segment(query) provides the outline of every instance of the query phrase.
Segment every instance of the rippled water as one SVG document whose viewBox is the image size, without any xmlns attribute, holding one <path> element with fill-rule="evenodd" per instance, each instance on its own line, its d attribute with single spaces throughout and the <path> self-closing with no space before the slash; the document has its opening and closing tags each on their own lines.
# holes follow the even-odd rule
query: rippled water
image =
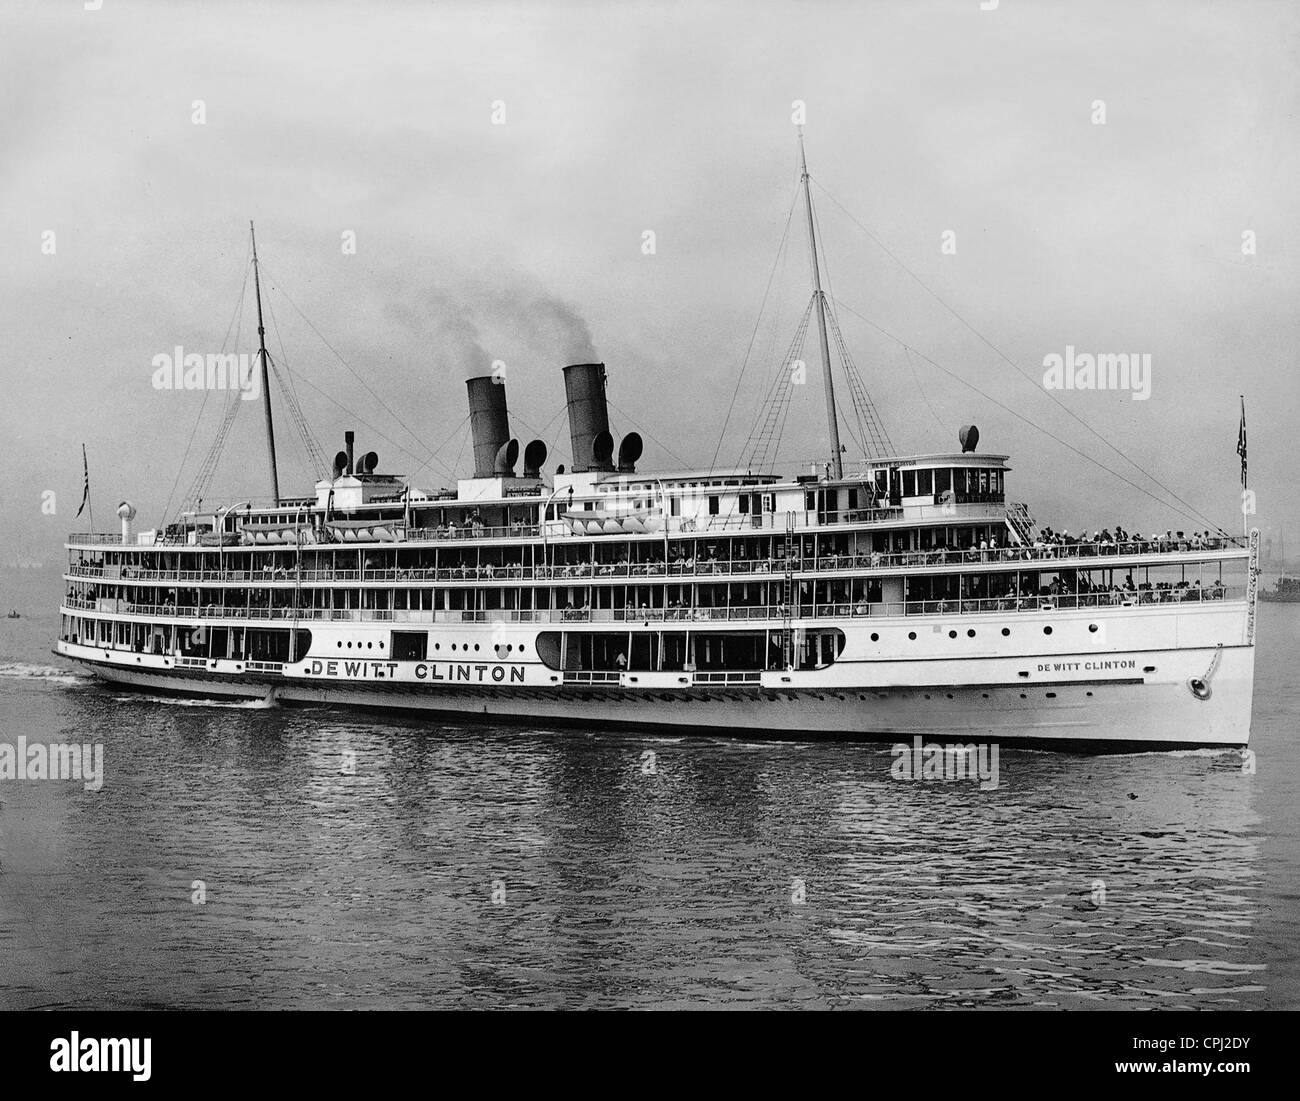
<svg viewBox="0 0 1300 1101">
<path fill-rule="evenodd" d="M 48 653 L 50 618 L 4 622 L 0 654 L 0 740 L 104 741 L 106 777 L 98 793 L 73 782 L 0 781 L 0 1006 L 351 1007 L 483 1006 L 1144 1007 L 1295 1007 L 1299 1004 L 1296 717 L 1300 712 L 1293 658 L 1300 640 L 1300 606 L 1263 606 L 1253 741 L 1259 772 L 1247 776 L 1235 751 L 1083 757 L 1002 748 L 997 791 L 966 783 L 892 781 L 889 748 L 449 726 L 260 705 L 199 705 L 135 696 L 70 675 Z M 192 902 L 195 880 L 205 884 L 205 904 Z"/>
</svg>

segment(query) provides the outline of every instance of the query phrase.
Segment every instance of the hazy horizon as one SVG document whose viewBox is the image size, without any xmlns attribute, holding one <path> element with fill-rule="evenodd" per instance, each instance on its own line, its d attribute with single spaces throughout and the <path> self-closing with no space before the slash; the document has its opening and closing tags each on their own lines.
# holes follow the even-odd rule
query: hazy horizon
<svg viewBox="0 0 1300 1101">
<path fill-rule="evenodd" d="M 14 245 L 0 285 L 9 358 L 2 426 L 11 461 L 1 562 L 19 553 L 56 561 L 82 495 L 81 443 L 88 451 L 97 529 L 113 530 L 118 500 L 134 501 L 147 528 L 185 496 L 216 433 L 227 395 L 154 389 L 154 357 L 172 351 L 219 352 L 244 286 L 250 219 L 257 221 L 270 354 L 289 370 L 316 441 L 332 457 L 346 428 L 390 470 L 436 489 L 471 471 L 464 378 L 504 362 L 513 433 L 548 441 L 547 473 L 570 460 L 560 367 L 594 357 L 607 363 L 615 435 L 637 428 L 647 438 L 643 469 L 736 464 L 759 402 L 810 296 L 806 230 L 797 208 L 765 311 L 759 313 L 798 178 L 793 103 L 806 103 L 805 135 L 831 294 L 849 347 L 899 454 L 956 451 L 960 425 L 980 426 L 980 451 L 1011 454 L 1008 494 L 1052 527 L 1203 528 L 1071 451 L 1070 446 L 1165 497 L 1081 422 L 1230 533 L 1241 529 L 1237 426 L 1245 394 L 1258 527 L 1300 540 L 1287 472 L 1296 465 L 1298 231 L 1295 215 L 1300 10 L 1282 2 L 1037 4 L 960 2 L 664 4 L 104 3 L 99 10 L 18 2 L 0 14 L 6 160 L 0 166 L 0 216 Z M 1150 354 L 1150 392 L 1043 390 L 1044 356 L 1079 352 Z M 267 496 L 260 402 L 243 403 L 206 500 Z M 815 328 L 804 346 L 810 384 L 796 391 L 778 465 L 787 472 L 828 453 Z M 282 495 L 307 493 L 311 475 L 286 405 L 276 398 Z M 257 349 L 250 285 L 233 351 Z M 722 447 L 717 440 L 751 337 L 754 345 Z M 1070 445 L 1027 427 L 1006 405 Z"/>
</svg>

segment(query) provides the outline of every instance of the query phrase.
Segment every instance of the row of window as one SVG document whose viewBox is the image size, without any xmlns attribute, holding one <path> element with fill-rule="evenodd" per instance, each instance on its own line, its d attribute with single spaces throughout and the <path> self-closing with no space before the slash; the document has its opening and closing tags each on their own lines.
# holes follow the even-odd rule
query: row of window
<svg viewBox="0 0 1300 1101">
<path fill-rule="evenodd" d="M 1044 635 L 1050 636 L 1053 632 L 1053 626 L 1045 625 L 1042 629 Z M 969 628 L 966 633 L 969 638 L 975 638 L 978 632 L 973 628 Z M 958 631 L 954 629 L 948 632 L 949 638 L 955 640 L 958 636 Z M 1093 623 L 1088 626 L 1089 632 L 1094 633 L 1098 631 L 1098 625 Z M 915 631 L 909 631 L 908 636 L 909 640 L 916 640 L 918 636 Z M 1010 628 L 1002 627 L 1001 634 L 1005 637 L 1011 634 Z M 879 633 L 873 632 L 870 637 L 873 642 L 879 641 L 880 637 Z"/>
<path fill-rule="evenodd" d="M 395 637 L 395 656 L 403 659 L 402 649 L 409 651 L 415 638 L 425 638 L 427 646 L 427 634 L 423 632 L 396 632 Z M 523 644 L 504 643 L 494 645 L 494 649 L 499 656 L 517 651 L 522 654 L 526 649 Z M 449 644 L 450 652 L 470 652 L 471 644 L 466 642 L 454 643 Z M 365 643 L 365 648 L 384 650 L 386 644 L 382 641 L 376 643 L 372 640 Z M 336 647 L 351 649 L 355 646 L 353 640 L 336 640 Z M 435 641 L 432 647 L 434 651 L 441 651 L 441 643 Z M 480 643 L 472 643 L 472 650 L 478 652 L 481 648 Z M 362 649 L 362 643 L 358 640 L 355 644 L 356 649 Z"/>
</svg>

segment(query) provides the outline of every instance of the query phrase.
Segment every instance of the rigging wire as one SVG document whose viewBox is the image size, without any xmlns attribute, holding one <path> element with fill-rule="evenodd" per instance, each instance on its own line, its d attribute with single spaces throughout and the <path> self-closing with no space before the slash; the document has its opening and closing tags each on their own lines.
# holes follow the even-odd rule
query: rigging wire
<svg viewBox="0 0 1300 1101">
<path fill-rule="evenodd" d="M 223 419 L 201 467 L 185 499 L 186 504 L 197 507 L 208 490 L 229 433 L 237 414 L 241 400 L 237 390 L 230 393 Z"/>
<path fill-rule="evenodd" d="M 858 318 L 901 346 L 1000 408 L 1084 459 L 1161 504 L 1191 519 L 1198 518 L 1164 499 L 1088 454 L 1070 444 L 1039 424 L 999 401 L 922 352 L 881 327 L 842 301 L 837 303 Z M 1206 517 L 1200 516 L 1197 522 L 1204 521 L 1212 528 L 1221 529 Z"/>
<path fill-rule="evenodd" d="M 310 388 L 347 414 L 352 420 L 368 429 L 381 439 L 390 444 L 399 452 L 409 458 L 427 465 L 431 463 L 442 468 L 444 476 L 455 479 L 456 474 L 435 458 L 437 453 L 445 443 L 422 460 L 406 447 L 356 414 L 354 411 L 337 400 L 303 375 L 286 365 L 286 369 L 302 383 Z"/>
<path fill-rule="evenodd" d="M 721 449 L 745 372 L 761 322 L 763 311 L 770 293 L 777 268 L 784 250 L 800 188 L 796 185 L 778 249 L 760 305 L 760 309 L 733 391 L 709 468 L 710 474 L 716 467 L 717 459 Z"/>
<path fill-rule="evenodd" d="M 551 439 L 548 445 L 548 455 L 555 456 L 559 455 L 558 447 L 563 436 L 563 423 L 556 428 L 553 439 Z M 548 428 L 556 419 L 561 413 L 566 412 L 563 407 L 548 424 Z M 573 461 L 570 444 L 569 459 L 569 463 L 571 466 Z"/>
<path fill-rule="evenodd" d="M 309 469 L 315 469 L 314 480 L 328 476 L 331 470 L 320 444 L 313 434 L 288 371 L 288 357 L 284 346 L 282 334 L 275 316 L 273 306 L 268 295 L 267 307 L 281 352 L 281 362 L 285 365 L 286 373 L 281 375 L 274 360 L 268 354 L 268 361 L 279 385 L 283 402 L 288 408 L 296 429 L 307 455 Z"/>
<path fill-rule="evenodd" d="M 454 439 L 464 426 L 466 422 L 470 420 L 472 413 L 465 416 L 432 454 L 429 459 L 425 460 L 407 476 L 408 482 L 413 480 L 422 471 L 435 461 L 435 457 L 439 451 Z M 455 479 L 455 471 L 443 466 L 444 471 L 449 478 Z M 459 455 L 456 463 L 458 469 Z M 437 462 L 440 466 L 444 464 Z"/>
<path fill-rule="evenodd" d="M 878 457 L 888 457 L 897 453 L 866 388 L 865 384 L 849 350 L 836 314 L 828 305 L 828 317 L 849 385 L 850 394 L 858 420 L 864 454 L 868 458 L 872 457 L 865 448 L 869 438 Z"/>
<path fill-rule="evenodd" d="M 690 470 L 690 464 L 684 459 L 641 425 L 629 414 L 623 410 L 607 397 L 608 404 L 612 407 L 630 423 L 640 430 L 653 442 L 682 465 L 682 470 Z"/>
<path fill-rule="evenodd" d="M 793 365 L 801 358 L 811 318 L 815 296 L 810 298 L 779 368 L 757 413 L 746 442 L 751 445 L 747 463 L 743 455 L 740 465 L 761 471 L 766 467 L 775 465 L 793 394 Z"/>
<path fill-rule="evenodd" d="M 472 433 L 468 432 L 462 435 L 461 446 L 454 464 L 454 468 L 458 470 L 463 456 L 466 444 L 469 440 Z M 460 423 L 463 425 L 471 418 L 468 414 L 467 417 Z"/>
<path fill-rule="evenodd" d="M 904 344 L 904 351 L 913 380 L 927 408 L 941 432 L 946 429 L 946 424 L 938 415 L 932 405 L 925 389 L 921 384 L 913 361 L 911 357 L 911 349 Z"/>
<path fill-rule="evenodd" d="M 836 408 L 839 416 L 843 419 L 846 430 L 865 458 L 870 459 L 870 454 L 863 440 L 854 431 L 852 422 L 846 415 L 841 402 L 838 396 L 835 400 Z M 859 428 L 861 428 L 861 424 L 859 420 Z"/>
<path fill-rule="evenodd" d="M 162 512 L 158 527 L 160 531 L 165 525 L 173 499 L 187 460 L 198 433 L 198 429 L 210 392 L 205 388 L 203 397 L 181 460 L 178 465 L 175 478 Z M 238 335 L 242 321 L 242 312 L 247 290 L 248 272 L 251 265 L 251 244 L 246 250 L 246 259 L 240 295 L 221 345 L 221 351 L 223 355 L 230 341 L 232 330 L 235 334 L 235 346 L 238 346 Z"/>
<path fill-rule="evenodd" d="M 866 444 L 870 438 L 878 457 L 888 457 L 896 452 L 877 408 L 851 355 L 830 302 L 835 300 L 829 259 L 825 246 L 826 236 L 822 230 L 819 213 L 808 197 L 818 235 L 823 244 L 819 254 L 822 266 L 825 270 L 828 296 L 824 293 L 823 300 L 841 360 L 841 367 L 848 383 L 850 397 L 858 423 L 864 457 L 872 458 Z"/>
<path fill-rule="evenodd" d="M 312 482 L 328 476 L 330 469 L 326 464 L 324 456 L 311 434 L 310 428 L 290 386 L 275 360 L 268 355 L 268 364 L 271 372 L 280 388 L 282 397 L 302 443 L 307 459 L 306 467 Z"/>
<path fill-rule="evenodd" d="M 832 301 L 834 297 L 833 284 L 828 256 L 825 247 L 826 237 L 822 229 L 819 216 L 809 193 L 807 201 L 811 217 L 816 228 L 817 235 L 822 243 L 822 248 L 817 255 L 826 274 L 826 295 L 822 298 L 823 309 L 827 304 L 827 295 Z M 864 438 L 866 434 L 861 422 L 861 413 L 858 408 L 856 396 L 853 392 L 852 379 L 848 377 L 847 365 L 842 364 L 849 386 L 855 416 L 858 420 L 860 433 Z M 858 441 L 864 457 L 871 458 L 864 445 Z M 814 287 L 820 281 L 815 271 L 813 277 Z M 838 399 L 835 399 L 835 407 L 840 410 Z M 810 249 L 810 266 L 811 268 L 813 253 Z M 843 417 L 846 427 L 849 427 L 848 419 Z M 826 368 L 829 373 L 831 364 L 827 363 Z M 807 179 L 811 182 L 811 175 L 806 173 Z M 842 351 L 842 357 L 846 353 Z M 831 312 L 826 310 L 827 315 Z"/>
<path fill-rule="evenodd" d="M 562 405 L 558 411 L 550 418 L 543 428 L 541 432 L 535 434 L 535 438 L 547 441 L 547 434 L 558 419 L 567 411 L 567 405 Z M 554 453 L 555 440 L 548 444 L 548 457 Z M 558 440 L 559 433 L 557 431 L 556 436 Z"/>
<path fill-rule="evenodd" d="M 1197 519 L 1214 526 L 1212 522 L 1170 488 L 1135 461 L 1079 416 L 1049 390 L 1039 386 L 1024 370 L 980 332 L 922 280 L 877 237 L 819 183 L 818 188 L 837 207 L 908 275 L 969 331 L 1017 372 L 1020 376 L 1033 385 L 1035 392 L 1044 394 L 1079 424 L 1190 512 L 1181 513 L 1191 519 Z M 1154 499 L 1159 499 L 1145 490 Z M 1115 472 L 1103 466 L 1109 472 Z"/>
<path fill-rule="evenodd" d="M 366 381 L 364 377 L 352 367 L 316 327 L 283 287 L 282 283 L 268 271 L 268 278 L 274 281 L 276 290 L 284 297 L 312 331 L 340 362 L 348 372 L 354 376 L 390 417 L 427 450 L 422 438 L 403 421 Z M 267 270 L 263 262 L 261 270 Z"/>
</svg>

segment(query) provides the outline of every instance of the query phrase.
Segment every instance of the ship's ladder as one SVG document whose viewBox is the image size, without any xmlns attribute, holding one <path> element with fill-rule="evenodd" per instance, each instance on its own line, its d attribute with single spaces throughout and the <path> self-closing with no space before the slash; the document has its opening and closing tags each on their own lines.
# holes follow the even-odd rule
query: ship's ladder
<svg viewBox="0 0 1300 1101">
<path fill-rule="evenodd" d="M 793 668 L 793 630 L 792 626 L 794 591 L 794 512 L 787 512 L 784 542 L 784 569 L 782 595 L 782 642 L 783 664 L 786 670 Z"/>
<path fill-rule="evenodd" d="M 1013 502 L 1007 505 L 1006 515 L 1007 523 L 1020 545 L 1029 545 L 1033 543 L 1034 521 L 1027 505 L 1023 503 Z"/>
</svg>

